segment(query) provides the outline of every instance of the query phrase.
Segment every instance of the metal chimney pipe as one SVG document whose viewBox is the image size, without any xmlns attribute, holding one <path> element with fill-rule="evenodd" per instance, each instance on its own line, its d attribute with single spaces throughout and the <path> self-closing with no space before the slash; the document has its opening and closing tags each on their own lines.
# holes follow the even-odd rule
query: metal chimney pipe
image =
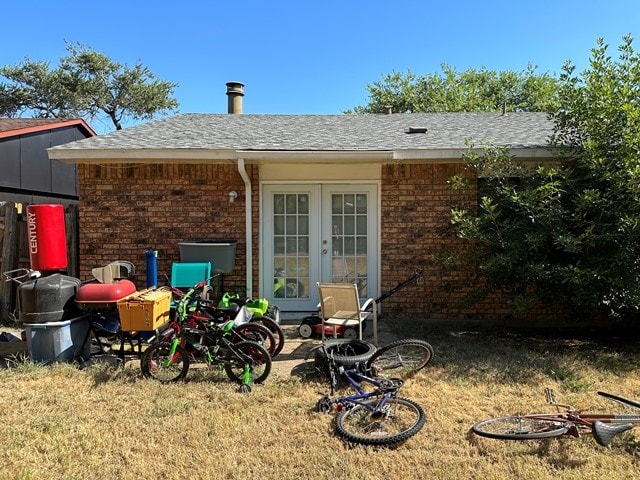
<svg viewBox="0 0 640 480">
<path fill-rule="evenodd" d="M 244 95 L 244 84 L 240 82 L 231 81 L 226 83 L 227 88 L 228 104 L 228 114 L 242 114 L 242 98 Z"/>
</svg>

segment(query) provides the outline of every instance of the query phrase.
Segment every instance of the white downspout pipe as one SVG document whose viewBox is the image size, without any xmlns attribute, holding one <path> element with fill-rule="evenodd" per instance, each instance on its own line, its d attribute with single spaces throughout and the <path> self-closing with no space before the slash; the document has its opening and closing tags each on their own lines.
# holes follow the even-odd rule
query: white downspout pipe
<svg viewBox="0 0 640 480">
<path fill-rule="evenodd" d="M 250 178 L 246 171 L 244 159 L 240 158 L 237 165 L 238 171 L 244 182 L 245 186 L 245 216 L 246 248 L 246 296 L 253 299 L 252 288 L 252 284 L 253 280 L 252 275 L 252 265 L 253 261 L 252 256 L 252 187 Z"/>
</svg>

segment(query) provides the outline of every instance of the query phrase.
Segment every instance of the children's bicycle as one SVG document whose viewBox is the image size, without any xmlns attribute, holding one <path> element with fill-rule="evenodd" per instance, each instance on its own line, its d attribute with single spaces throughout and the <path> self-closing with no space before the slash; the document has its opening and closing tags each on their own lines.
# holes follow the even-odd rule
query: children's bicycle
<svg viewBox="0 0 640 480">
<path fill-rule="evenodd" d="M 250 392 L 250 383 L 262 383 L 268 376 L 271 369 L 271 357 L 266 349 L 259 343 L 252 341 L 238 340 L 233 319 L 221 325 L 202 321 L 189 315 L 188 311 L 193 297 L 206 281 L 203 281 L 193 287 L 181 297 L 176 307 L 176 320 L 170 323 L 169 327 L 160 333 L 158 342 L 150 345 L 141 357 L 141 371 L 144 376 L 155 378 L 163 382 L 173 382 L 185 378 L 189 369 L 191 358 L 204 360 L 208 366 L 219 366 L 223 368 L 230 379 L 241 384 L 242 392 Z"/>
<path fill-rule="evenodd" d="M 556 403 L 554 392 L 549 388 L 545 388 L 547 402 L 557 408 L 557 412 L 530 414 L 521 414 L 484 420 L 473 425 L 472 430 L 477 435 L 489 438 L 503 440 L 530 440 L 550 438 L 565 436 L 576 437 L 591 434 L 599 445 L 606 446 L 612 442 L 615 436 L 632 428 L 640 421 L 640 413 L 631 414 L 617 413 L 584 413 L 568 405 Z M 598 391 L 597 394 L 634 409 L 640 409 L 640 403 L 606 392 Z"/>
<path fill-rule="evenodd" d="M 253 334 L 262 327 L 269 329 L 270 335 L 264 335 L 263 343 L 271 344 L 267 348 L 272 358 L 278 355 L 284 347 L 285 335 L 279 324 L 280 313 L 278 308 L 272 305 L 267 307 L 268 312 L 256 315 L 257 309 L 253 307 L 255 301 L 237 296 L 232 296 L 227 293 L 223 294 L 223 299 L 217 304 L 209 298 L 211 290 L 208 282 L 221 274 L 216 274 L 208 279 L 200 282 L 194 287 L 196 291 L 190 294 L 191 301 L 187 304 L 183 304 L 188 308 L 188 313 L 205 317 L 211 322 L 222 324 L 232 317 L 236 317 L 236 327 L 240 327 L 237 317 L 245 317 L 241 325 L 246 325 L 245 330 L 254 330 Z M 185 297 L 185 292 L 176 287 L 171 286 L 174 301 L 178 304 Z M 259 328 L 254 328 L 248 325 L 255 325 Z"/>
<path fill-rule="evenodd" d="M 179 325 L 191 322 L 197 328 L 199 323 L 223 325 L 232 318 L 234 322 L 230 336 L 232 341 L 248 340 L 257 342 L 266 348 L 273 359 L 282 349 L 282 340 L 277 338 L 269 326 L 254 316 L 252 312 L 243 306 L 236 305 L 224 307 L 215 306 L 209 298 L 209 291 L 208 281 L 220 274 L 216 274 L 208 279 L 202 280 L 185 292 L 172 286 L 172 291 L 176 304 L 173 317 L 173 323 L 169 325 L 175 330 L 179 330 Z"/>
<path fill-rule="evenodd" d="M 283 350 L 285 339 L 284 332 L 278 323 L 271 317 L 264 315 L 255 315 L 250 308 L 243 304 L 232 301 L 228 302 L 230 306 L 226 307 L 215 306 L 211 301 L 205 300 L 200 300 L 196 306 L 196 310 L 199 314 L 208 316 L 213 321 L 220 322 L 221 314 L 228 312 L 238 312 L 242 310 L 248 312 L 247 322 L 242 325 L 251 325 L 266 328 L 269 332 L 274 346 L 268 350 L 273 358 Z"/>
<path fill-rule="evenodd" d="M 190 358 L 201 358 L 209 367 L 216 366 L 222 367 L 230 380 L 240 384 L 242 392 L 250 392 L 252 383 L 258 384 L 264 381 L 269 375 L 271 368 L 271 359 L 267 351 L 260 344 L 250 341 L 232 342 L 227 336 L 231 329 L 232 322 L 230 321 L 222 327 L 204 328 L 182 327 L 177 335 L 169 342 L 155 343 L 145 350 L 141 358 L 141 371 L 144 376 L 154 378 L 163 382 L 175 382 L 185 378 L 191 363 Z M 194 353 L 188 353 L 187 347 Z"/>
<path fill-rule="evenodd" d="M 404 381 L 398 378 L 375 378 L 367 375 L 357 366 L 347 368 L 341 365 L 337 365 L 330 360 L 330 377 L 331 393 L 323 395 L 316 403 L 316 412 L 329 413 L 335 409 L 338 413 L 335 419 L 336 431 L 342 438 L 349 442 L 367 445 L 390 445 L 405 441 L 420 431 L 426 420 L 426 414 L 420 405 L 411 400 L 399 397 L 398 392 Z M 350 395 L 334 397 L 338 379 L 345 380 L 356 393 Z M 326 354 L 327 358 L 331 359 L 331 354 Z M 365 385 L 370 388 L 369 392 L 365 389 Z"/>
</svg>

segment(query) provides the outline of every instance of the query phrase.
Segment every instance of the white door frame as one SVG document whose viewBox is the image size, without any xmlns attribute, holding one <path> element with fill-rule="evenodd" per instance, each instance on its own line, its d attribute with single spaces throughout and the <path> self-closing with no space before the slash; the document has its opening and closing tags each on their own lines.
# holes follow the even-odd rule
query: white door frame
<svg viewBox="0 0 640 480">
<path fill-rule="evenodd" d="M 314 311 L 318 302 L 317 290 L 315 286 L 315 281 L 331 281 L 331 255 L 321 253 L 331 245 L 332 238 L 330 202 L 332 193 L 367 193 L 368 203 L 367 216 L 368 220 L 367 231 L 367 273 L 368 277 L 367 297 L 378 296 L 380 259 L 379 247 L 380 243 L 380 185 L 378 181 L 352 182 L 339 182 L 328 180 L 324 182 L 262 182 L 260 192 L 260 264 L 259 285 L 260 295 L 266 297 L 284 312 L 307 312 Z M 273 281 L 274 262 L 273 253 L 273 210 L 272 199 L 274 193 L 308 193 L 310 197 L 309 244 L 308 277 L 308 298 L 301 300 L 286 300 L 271 297 L 274 287 L 266 283 Z"/>
</svg>

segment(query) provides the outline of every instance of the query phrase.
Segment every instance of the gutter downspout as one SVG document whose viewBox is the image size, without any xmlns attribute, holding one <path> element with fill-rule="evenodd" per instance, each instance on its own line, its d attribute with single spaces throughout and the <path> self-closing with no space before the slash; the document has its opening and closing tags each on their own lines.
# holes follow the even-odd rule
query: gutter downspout
<svg viewBox="0 0 640 480">
<path fill-rule="evenodd" d="M 250 178 L 245 169 L 245 162 L 243 158 L 239 158 L 237 165 L 238 171 L 244 182 L 245 186 L 245 211 L 246 253 L 246 296 L 253 299 L 252 288 L 252 265 L 253 261 L 252 254 L 252 187 Z"/>
</svg>

